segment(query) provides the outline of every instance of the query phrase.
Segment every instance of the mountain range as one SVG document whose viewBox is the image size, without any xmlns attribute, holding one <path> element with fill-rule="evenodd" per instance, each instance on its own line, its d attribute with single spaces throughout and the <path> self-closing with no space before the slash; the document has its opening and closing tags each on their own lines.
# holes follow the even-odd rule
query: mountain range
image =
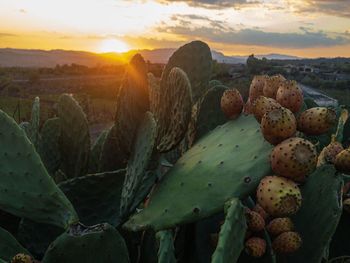
<svg viewBox="0 0 350 263">
<path fill-rule="evenodd" d="M 176 49 L 171 48 L 165 49 L 143 50 L 133 50 L 123 53 L 101 53 L 101 54 L 89 52 L 81 51 L 55 50 L 45 51 L 47 50 L 23 49 L 0 48 L 0 67 L 53 67 L 57 65 L 70 64 L 74 63 L 91 67 L 93 66 L 100 65 L 121 64 L 129 60 L 130 57 L 139 52 L 143 56 L 145 60 L 148 60 L 153 63 L 166 63 L 171 55 Z M 247 56 L 228 56 L 220 52 L 212 50 L 212 57 L 219 62 L 230 64 L 246 63 Z M 281 60 L 290 59 L 302 59 L 298 57 L 279 54 L 267 54 L 265 55 L 254 55 L 258 58 L 266 57 L 268 59 L 277 59 Z"/>
</svg>

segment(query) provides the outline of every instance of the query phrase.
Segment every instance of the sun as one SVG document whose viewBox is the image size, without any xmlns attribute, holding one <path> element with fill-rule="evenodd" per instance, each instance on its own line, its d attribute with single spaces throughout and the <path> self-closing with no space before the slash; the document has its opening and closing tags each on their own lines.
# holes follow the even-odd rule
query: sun
<svg viewBox="0 0 350 263">
<path fill-rule="evenodd" d="M 107 39 L 102 42 L 99 48 L 99 51 L 102 52 L 116 52 L 120 53 L 121 52 L 125 52 L 129 50 L 130 48 L 125 42 L 115 39 Z"/>
</svg>

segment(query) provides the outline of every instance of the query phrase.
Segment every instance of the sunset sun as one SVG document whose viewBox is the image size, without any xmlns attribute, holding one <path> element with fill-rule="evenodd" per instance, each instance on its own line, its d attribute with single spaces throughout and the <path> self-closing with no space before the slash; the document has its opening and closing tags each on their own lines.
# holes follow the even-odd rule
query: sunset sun
<svg viewBox="0 0 350 263">
<path fill-rule="evenodd" d="M 125 42 L 115 39 L 107 39 L 102 42 L 98 49 L 101 52 L 125 52 L 129 50 L 130 48 Z"/>
</svg>

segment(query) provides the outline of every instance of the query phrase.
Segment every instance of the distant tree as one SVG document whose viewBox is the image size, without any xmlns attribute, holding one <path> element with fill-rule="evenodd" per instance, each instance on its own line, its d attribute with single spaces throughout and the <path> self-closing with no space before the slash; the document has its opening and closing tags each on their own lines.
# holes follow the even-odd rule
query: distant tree
<svg viewBox="0 0 350 263">
<path fill-rule="evenodd" d="M 39 72 L 35 71 L 34 71 L 30 73 L 28 77 L 28 80 L 29 84 L 36 84 L 40 82 L 40 76 Z"/>
</svg>

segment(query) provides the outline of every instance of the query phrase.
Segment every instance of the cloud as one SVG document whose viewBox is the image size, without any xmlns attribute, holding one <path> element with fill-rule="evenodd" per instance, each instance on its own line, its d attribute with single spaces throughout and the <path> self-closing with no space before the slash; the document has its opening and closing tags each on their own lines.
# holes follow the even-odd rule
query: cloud
<svg viewBox="0 0 350 263">
<path fill-rule="evenodd" d="M 289 5 L 295 7 L 297 12 L 302 13 L 315 13 L 315 12 L 327 14 L 335 16 L 347 17 L 350 18 L 350 4 L 348 0 L 305 0 L 301 1 L 289 0 L 285 0 Z"/>
<path fill-rule="evenodd" d="M 201 19 L 201 23 L 195 23 L 186 16 L 176 16 L 176 25 L 169 26 L 164 23 L 155 29 L 158 31 L 176 35 L 188 39 L 198 38 L 203 40 L 217 43 L 237 45 L 258 46 L 285 48 L 293 48 L 298 49 L 316 47 L 327 47 L 350 44 L 350 38 L 348 34 L 344 33 L 343 34 L 329 33 L 321 31 L 315 31 L 310 27 L 300 27 L 298 32 L 288 32 L 284 33 L 276 32 L 266 32 L 259 28 L 234 28 L 228 25 L 223 21 L 218 21 L 203 17 L 197 17 L 194 19 Z"/>
<path fill-rule="evenodd" d="M 213 9 L 220 9 L 232 7 L 239 9 L 240 8 L 250 6 L 257 4 L 261 4 L 262 0 L 158 0 L 158 2 L 162 3 L 171 4 L 169 3 L 181 2 L 185 3 L 191 6 L 197 7 L 201 7 Z"/>
</svg>

